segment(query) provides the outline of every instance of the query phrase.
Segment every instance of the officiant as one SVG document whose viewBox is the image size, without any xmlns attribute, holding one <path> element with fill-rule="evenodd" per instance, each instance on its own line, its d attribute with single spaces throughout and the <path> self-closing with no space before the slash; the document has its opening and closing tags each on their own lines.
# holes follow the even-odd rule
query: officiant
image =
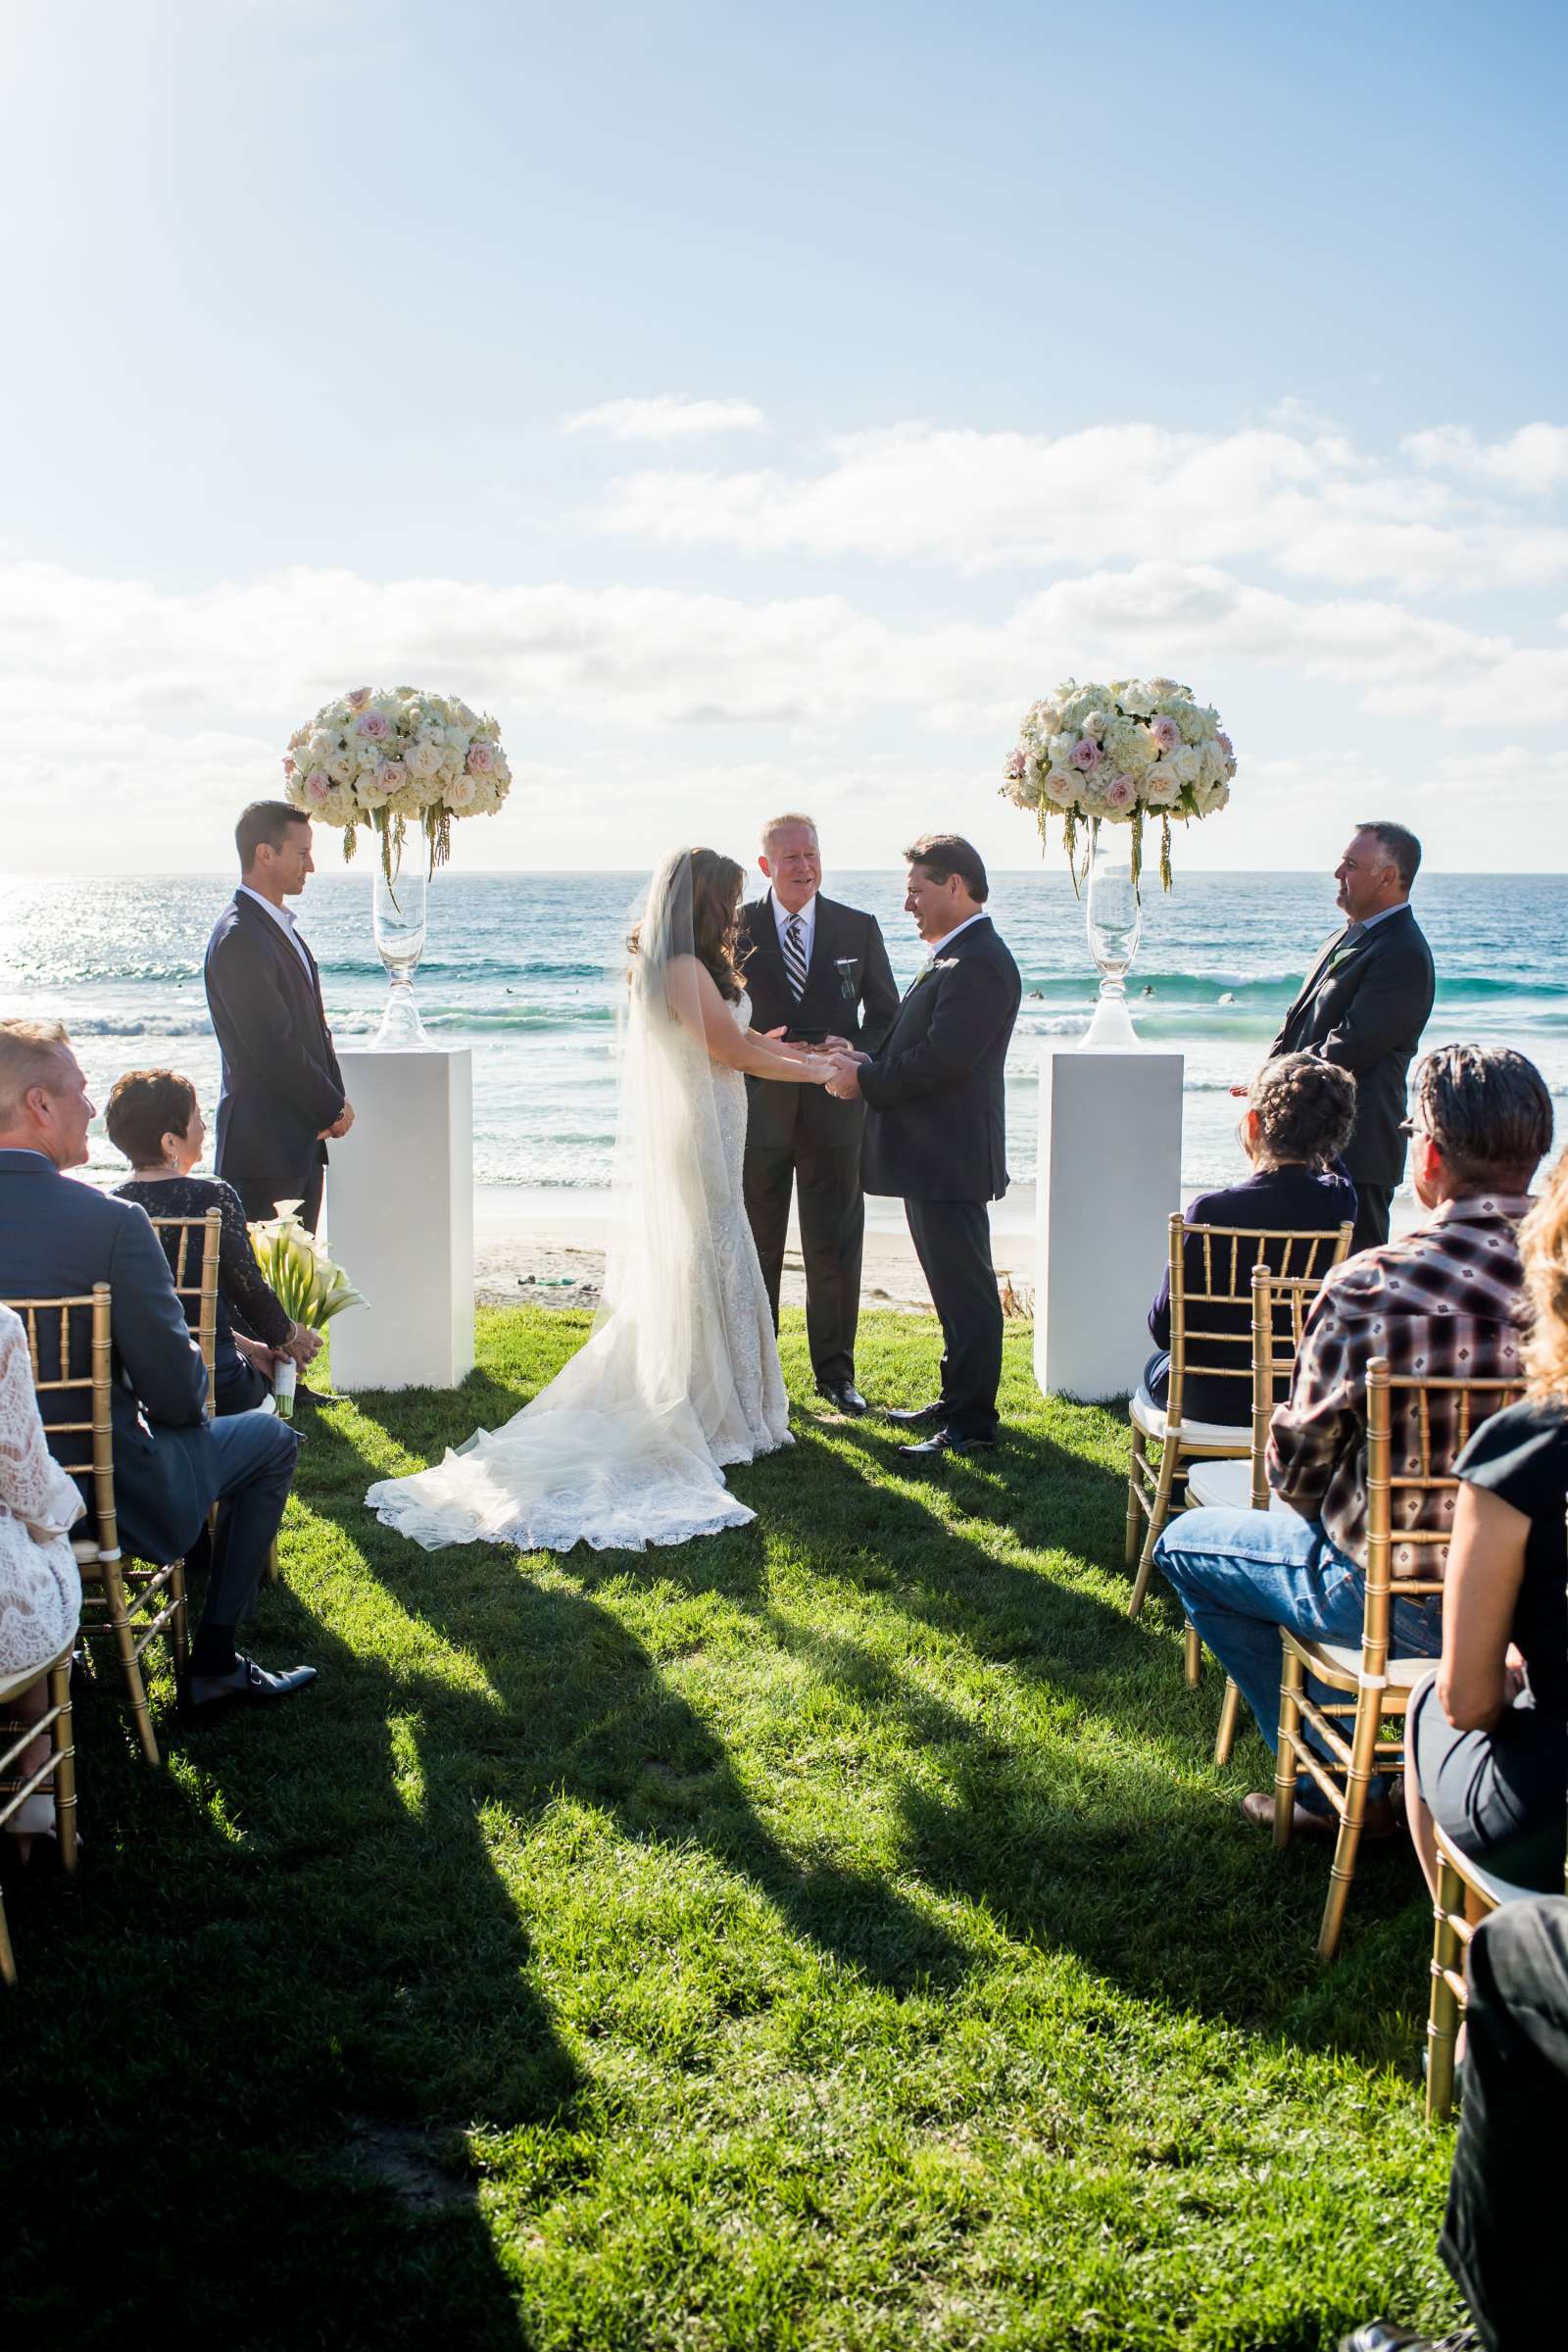
<svg viewBox="0 0 1568 2352">
<path fill-rule="evenodd" d="M 839 1410 L 858 1416 L 868 1408 L 854 1380 L 864 1224 L 864 1200 L 859 1173 L 864 1105 L 832 1100 L 823 1088 L 748 1079 L 748 1130 L 743 1173 L 745 1203 L 776 1327 L 792 1191 L 796 1194 L 806 1279 L 808 1345 L 817 1391 Z M 769 889 L 742 908 L 735 957 L 752 1000 L 754 1028 L 810 1045 L 836 1036 L 868 1053 L 880 1047 L 899 1009 L 899 995 L 876 918 L 820 895 L 821 863 L 816 825 L 805 814 L 787 813 L 764 826 L 759 865 Z"/>
</svg>

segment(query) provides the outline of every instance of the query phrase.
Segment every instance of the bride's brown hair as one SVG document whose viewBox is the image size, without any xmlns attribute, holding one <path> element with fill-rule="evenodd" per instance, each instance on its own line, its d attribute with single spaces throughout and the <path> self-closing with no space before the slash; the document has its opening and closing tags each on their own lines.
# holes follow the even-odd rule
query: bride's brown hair
<svg viewBox="0 0 1568 2352">
<path fill-rule="evenodd" d="M 691 894 L 692 953 L 711 976 L 722 997 L 735 1004 L 743 992 L 734 955 L 745 870 L 737 861 L 707 848 L 693 848 L 689 853 Z M 640 925 L 633 929 L 627 944 L 633 956 L 640 954 Z"/>
</svg>

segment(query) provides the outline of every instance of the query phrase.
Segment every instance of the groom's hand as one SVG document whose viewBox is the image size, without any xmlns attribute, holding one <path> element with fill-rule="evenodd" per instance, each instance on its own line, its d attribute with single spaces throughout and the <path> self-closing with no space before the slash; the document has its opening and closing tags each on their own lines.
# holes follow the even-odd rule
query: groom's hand
<svg viewBox="0 0 1568 2352">
<path fill-rule="evenodd" d="M 835 1056 L 832 1072 L 827 1082 L 827 1092 L 836 1099 L 848 1102 L 860 1099 L 859 1070 L 862 1064 L 871 1058 L 868 1054 L 860 1054 Z"/>
</svg>

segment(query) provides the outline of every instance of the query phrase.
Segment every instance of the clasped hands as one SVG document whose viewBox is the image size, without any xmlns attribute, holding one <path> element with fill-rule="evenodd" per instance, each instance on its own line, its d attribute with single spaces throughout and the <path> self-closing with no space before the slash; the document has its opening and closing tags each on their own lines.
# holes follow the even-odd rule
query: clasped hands
<svg viewBox="0 0 1568 2352">
<path fill-rule="evenodd" d="M 872 1057 L 842 1037 L 829 1035 L 819 1044 L 791 1040 L 793 1050 L 816 1058 L 825 1058 L 829 1066 L 821 1081 L 830 1095 L 841 1101 L 859 1100 L 859 1069 Z M 784 1026 L 765 1033 L 772 1039 L 783 1042 L 788 1034 Z"/>
</svg>

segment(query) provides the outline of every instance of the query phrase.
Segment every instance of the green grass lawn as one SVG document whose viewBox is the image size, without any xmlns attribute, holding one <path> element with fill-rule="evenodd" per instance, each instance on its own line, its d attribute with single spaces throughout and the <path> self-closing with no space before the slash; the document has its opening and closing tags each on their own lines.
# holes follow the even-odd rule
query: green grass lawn
<svg viewBox="0 0 1568 2352">
<path fill-rule="evenodd" d="M 74 1885 L 29 1877 L 6 1895 L 24 1984 L 0 2009 L 10 2186 L 3 2223 L 17 2341 L 275 2346 L 595 2347 L 1320 2347 L 1372 2310 L 1451 2322 L 1457 2305 L 1433 2253 L 1451 2137 L 1423 2127 L 1417 2083 L 1429 1914 L 1403 1848 L 1363 1860 L 1338 1965 L 1311 1958 L 1327 1865 L 1319 1848 L 1278 1856 L 1237 1818 L 1236 1797 L 1269 1776 L 1252 1736 L 1223 1772 L 1209 1762 L 1221 1682 L 1183 1688 L 1177 1616 L 1162 1592 L 1129 1625 L 1121 1555 L 1127 1431 L 1118 1413 L 1040 1398 L 1025 1326 L 1009 1329 L 1003 1451 L 933 1478 L 901 1476 L 890 1429 L 815 1418 L 800 1315 L 785 1319 L 796 1446 L 731 1477 L 757 1523 L 674 1551 L 528 1557 L 476 1546 L 426 1555 L 369 1519 L 364 1487 L 515 1410 L 582 1339 L 585 1316 L 517 1310 L 481 1317 L 479 1369 L 457 1394 L 368 1396 L 314 1412 L 284 1540 L 285 1582 L 264 1592 L 254 1645 L 265 1663 L 318 1662 L 318 1690 L 274 1714 L 185 1738 L 160 1683 L 166 1770 L 138 1763 L 107 1670 L 77 1709 L 84 1858 Z M 863 1325 L 859 1376 L 873 1397 L 913 1402 L 933 1390 L 935 1326 L 890 1314 Z"/>
</svg>

